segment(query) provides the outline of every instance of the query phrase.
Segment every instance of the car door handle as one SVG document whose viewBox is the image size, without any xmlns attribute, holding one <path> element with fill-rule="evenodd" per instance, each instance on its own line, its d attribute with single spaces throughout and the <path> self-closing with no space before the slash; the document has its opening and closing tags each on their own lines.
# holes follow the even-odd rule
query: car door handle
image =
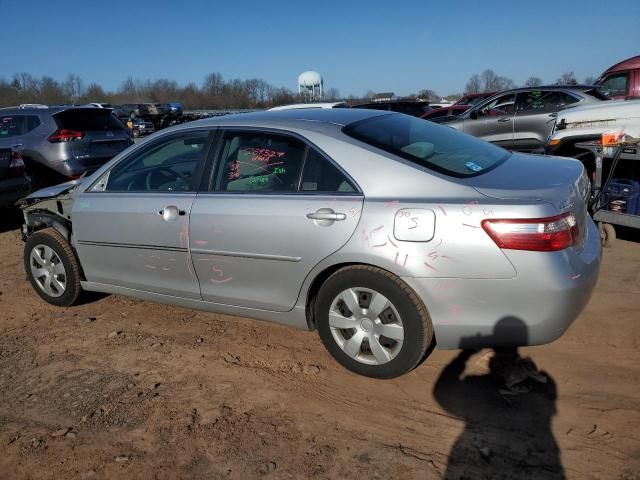
<svg viewBox="0 0 640 480">
<path fill-rule="evenodd" d="M 178 209 L 178 207 L 171 205 L 169 205 L 158 211 L 158 215 L 162 216 L 165 221 L 172 221 L 176 220 L 178 216 L 182 216 L 186 215 L 186 211 Z"/>
<path fill-rule="evenodd" d="M 549 114 L 549 117 L 553 118 L 557 118 L 558 114 L 556 111 L 555 113 L 553 113 Z"/>
<path fill-rule="evenodd" d="M 346 214 L 326 211 L 318 211 L 306 214 L 307 219 L 318 220 L 342 221 L 346 219 Z"/>
<path fill-rule="evenodd" d="M 498 119 L 498 123 L 502 123 L 507 122 L 512 120 L 511 117 L 500 117 L 502 118 Z"/>
</svg>

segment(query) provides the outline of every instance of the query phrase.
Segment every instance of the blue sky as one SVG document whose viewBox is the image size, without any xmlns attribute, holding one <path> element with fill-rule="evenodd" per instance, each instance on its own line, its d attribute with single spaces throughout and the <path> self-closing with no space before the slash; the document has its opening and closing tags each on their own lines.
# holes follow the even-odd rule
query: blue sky
<svg viewBox="0 0 640 480">
<path fill-rule="evenodd" d="M 640 0 L 620 0 L 611 4 L 600 1 L 429 1 L 343 1 L 307 2 L 235 0 L 231 1 L 82 1 L 0 0 L 0 16 L 5 47 L 0 55 L 0 77 L 10 78 L 16 72 L 28 72 L 36 76 L 49 75 L 61 81 L 69 72 L 79 75 L 86 83 L 95 82 L 113 90 L 128 76 L 141 79 L 169 78 L 184 84 L 192 81 L 200 85 L 207 72 L 220 72 L 224 78 L 262 78 L 275 85 L 296 89 L 297 74 L 311 68 L 322 73 L 326 88 L 337 87 L 343 95 L 362 94 L 368 90 L 392 91 L 401 96 L 427 87 L 443 95 L 462 91 L 469 77 L 489 67 L 520 84 L 533 74 L 551 83 L 564 71 L 573 70 L 579 80 L 598 74 L 615 62 L 640 53 Z"/>
</svg>

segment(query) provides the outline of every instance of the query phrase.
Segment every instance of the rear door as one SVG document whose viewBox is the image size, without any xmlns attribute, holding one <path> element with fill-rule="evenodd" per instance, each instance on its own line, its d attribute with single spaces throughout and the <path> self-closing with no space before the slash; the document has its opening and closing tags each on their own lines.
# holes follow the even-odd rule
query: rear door
<svg viewBox="0 0 640 480">
<path fill-rule="evenodd" d="M 469 115 L 465 115 L 463 131 L 467 133 L 487 141 L 497 144 L 506 148 L 510 148 L 513 140 L 513 123 L 515 96 L 515 93 L 509 93 L 495 98 L 479 106 L 472 109 L 472 111 L 477 113 L 477 118 L 473 118 Z"/>
<path fill-rule="evenodd" d="M 72 214 L 77 250 L 87 281 L 193 299 L 200 299 L 200 288 L 193 269 L 189 253 L 189 217 L 196 192 L 203 160 L 206 156 L 210 134 L 208 130 L 191 129 L 158 138 L 126 157 L 98 179 L 88 190 L 75 199 Z"/>
<path fill-rule="evenodd" d="M 518 94 L 516 101 L 516 111 L 514 119 L 514 132 L 513 149 L 521 151 L 530 151 L 543 149 L 554 126 L 558 111 L 570 105 L 579 102 L 579 98 L 563 91 L 537 89 Z"/>
<path fill-rule="evenodd" d="M 356 185 L 332 160 L 299 138 L 291 135 L 257 130 L 234 130 L 226 130 L 221 139 L 216 157 L 216 168 L 204 191 L 198 194 L 192 207 L 190 227 L 190 244 L 195 270 L 199 279 L 203 301 L 278 311 L 287 311 L 293 308 L 304 279 L 315 265 L 344 245 L 354 232 L 361 213 L 363 198 Z"/>
<path fill-rule="evenodd" d="M 71 154 L 79 163 L 88 169 L 97 168 L 131 145 L 129 134 L 126 128 L 112 113 L 111 109 L 95 108 L 74 108 L 57 113 L 54 117 L 58 127 L 58 132 L 66 131 L 68 136 L 75 131 L 74 140 L 69 142 Z"/>
</svg>

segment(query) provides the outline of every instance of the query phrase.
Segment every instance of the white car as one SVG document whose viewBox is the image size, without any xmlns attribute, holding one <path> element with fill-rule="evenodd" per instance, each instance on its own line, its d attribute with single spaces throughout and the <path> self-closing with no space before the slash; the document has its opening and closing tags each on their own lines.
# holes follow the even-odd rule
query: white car
<svg viewBox="0 0 640 480">
<path fill-rule="evenodd" d="M 640 100 L 611 100 L 565 110 L 558 113 L 555 126 L 547 142 L 545 153 L 555 155 L 573 157 L 584 154 L 584 150 L 580 150 L 575 147 L 575 143 L 600 139 L 603 133 L 616 130 L 623 130 L 628 137 L 640 137 Z"/>
</svg>

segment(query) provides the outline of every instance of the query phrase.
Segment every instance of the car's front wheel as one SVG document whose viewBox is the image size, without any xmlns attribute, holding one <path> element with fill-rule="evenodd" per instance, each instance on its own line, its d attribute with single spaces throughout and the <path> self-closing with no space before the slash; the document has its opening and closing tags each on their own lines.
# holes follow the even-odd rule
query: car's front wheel
<svg viewBox="0 0 640 480">
<path fill-rule="evenodd" d="M 339 270 L 328 278 L 318 293 L 315 316 L 319 335 L 330 354 L 347 369 L 362 375 L 377 378 L 395 378 L 415 368 L 423 358 L 433 339 L 433 330 L 430 318 L 422 302 L 404 281 L 389 272 L 370 266 L 351 266 Z"/>
<path fill-rule="evenodd" d="M 58 231 L 52 228 L 48 228 L 33 233 L 26 241 L 24 252 L 24 263 L 27 276 L 36 293 L 43 299 L 49 303 L 58 306 L 69 306 L 74 304 L 81 292 L 80 279 L 80 268 L 76 257 L 70 245 Z"/>
</svg>

